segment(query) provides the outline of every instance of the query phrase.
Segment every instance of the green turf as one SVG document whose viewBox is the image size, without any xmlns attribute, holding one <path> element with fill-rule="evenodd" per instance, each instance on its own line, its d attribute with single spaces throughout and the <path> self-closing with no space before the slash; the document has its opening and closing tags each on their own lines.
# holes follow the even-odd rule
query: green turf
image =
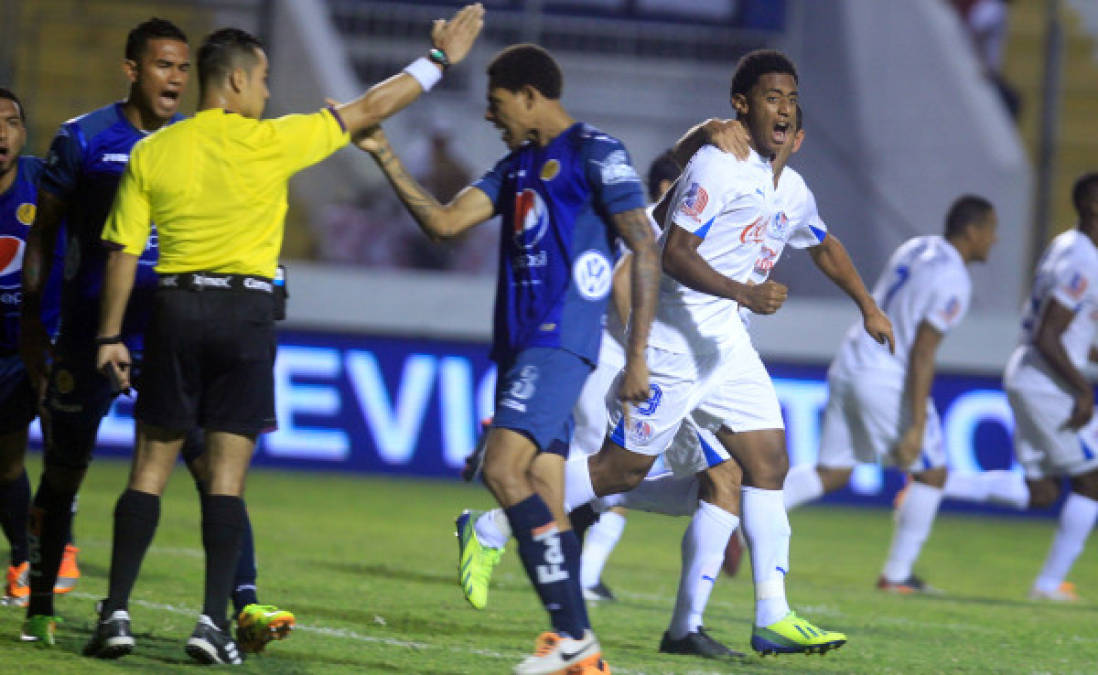
<svg viewBox="0 0 1098 675">
<path fill-rule="evenodd" d="M 949 594 L 943 597 L 895 597 L 872 589 L 890 536 L 890 517 L 882 510 L 807 508 L 793 513 L 792 571 L 788 585 L 793 606 L 809 619 L 849 634 L 850 644 L 826 656 L 751 657 L 738 666 L 655 653 L 668 619 L 678 574 L 679 538 L 688 521 L 635 513 L 604 577 L 622 600 L 591 609 L 592 620 L 614 673 L 825 672 L 848 673 L 1000 672 L 1054 673 L 1098 671 L 1098 604 L 1058 606 L 1028 602 L 1024 595 L 1045 554 L 1054 525 L 1053 521 L 946 516 L 939 519 L 918 569 Z M 257 471 L 250 477 L 248 496 L 261 562 L 260 599 L 294 609 L 300 629 L 245 664 L 245 671 L 280 673 L 504 673 L 527 652 L 546 621 L 512 549 L 499 566 L 486 611 L 468 608 L 456 583 L 453 518 L 462 506 L 488 507 L 491 499 L 483 489 L 451 483 Z M 0 673 L 176 672 L 193 669 L 182 649 L 201 601 L 202 563 L 194 489 L 180 468 L 165 499 L 160 527 L 130 606 L 138 642 L 136 653 L 118 662 L 97 662 L 78 655 L 90 632 L 94 599 L 104 594 L 109 556 L 110 514 L 128 469 L 122 462 L 96 462 L 81 495 L 77 524 L 83 577 L 75 593 L 58 601 L 64 621 L 56 648 L 47 650 L 18 642 L 21 610 L 0 607 Z M 752 592 L 747 565 L 738 578 L 719 581 L 706 620 L 713 634 L 735 648 L 748 651 Z M 1084 596 L 1098 597 L 1098 547 L 1093 543 L 1077 562 L 1073 578 Z"/>
</svg>

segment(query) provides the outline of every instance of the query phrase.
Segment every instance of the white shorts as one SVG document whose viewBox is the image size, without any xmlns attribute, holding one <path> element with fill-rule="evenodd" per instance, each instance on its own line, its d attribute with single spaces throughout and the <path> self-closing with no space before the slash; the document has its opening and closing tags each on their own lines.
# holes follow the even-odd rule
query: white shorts
<svg viewBox="0 0 1098 675">
<path fill-rule="evenodd" d="M 607 396 L 617 377 L 625 365 L 625 353 L 621 346 L 604 330 L 602 338 L 597 367 L 588 377 L 582 389 L 573 411 L 575 426 L 569 452 L 570 456 L 589 455 L 597 452 L 601 449 L 607 430 L 608 413 L 607 408 Z"/>
<path fill-rule="evenodd" d="M 729 460 L 730 455 L 711 430 L 699 427 L 692 417 L 687 417 L 680 426 L 664 456 L 665 465 L 676 476 L 690 476 Z"/>
<path fill-rule="evenodd" d="M 1078 431 L 1062 428 L 1073 408 L 1073 397 L 1050 382 L 1047 387 L 1022 387 L 1007 385 L 1005 390 L 1015 418 L 1014 445 L 1016 458 L 1023 468 L 1026 478 L 1035 480 L 1048 477 L 1074 476 L 1098 470 L 1098 411 L 1088 424 Z"/>
<path fill-rule="evenodd" d="M 875 378 L 866 375 L 850 378 L 828 373 L 829 396 L 822 423 L 819 465 L 828 468 L 852 468 L 856 463 L 879 462 L 885 465 L 892 465 L 892 450 L 907 426 L 908 409 L 903 400 L 903 382 L 892 378 Z M 932 400 L 927 400 L 927 420 L 921 454 L 909 467 L 897 467 L 915 473 L 947 465 L 939 417 Z"/>
<path fill-rule="evenodd" d="M 690 415 L 701 429 L 715 430 L 723 426 L 735 432 L 744 432 L 768 429 L 784 429 L 780 405 L 771 380 L 757 353 L 747 340 L 739 340 L 721 350 L 705 354 L 685 354 L 649 347 L 646 353 L 650 379 L 650 399 L 644 403 L 623 405 L 612 392 L 606 401 L 610 413 L 609 427 L 611 440 L 626 449 L 640 454 L 660 455 L 669 447 L 683 420 Z"/>
</svg>

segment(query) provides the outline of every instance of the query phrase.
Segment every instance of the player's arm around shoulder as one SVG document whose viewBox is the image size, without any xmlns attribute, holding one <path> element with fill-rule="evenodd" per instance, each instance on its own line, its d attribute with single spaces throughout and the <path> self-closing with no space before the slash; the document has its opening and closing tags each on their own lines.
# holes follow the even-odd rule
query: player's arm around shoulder
<svg viewBox="0 0 1098 675">
<path fill-rule="evenodd" d="M 457 236 L 474 226 L 492 217 L 495 212 L 495 205 L 490 196 L 477 186 L 468 186 L 462 190 L 447 204 L 443 205 L 413 178 L 394 151 L 380 126 L 376 126 L 356 140 L 356 146 L 371 155 L 390 183 L 399 198 L 424 232 L 433 240 L 449 239 Z"/>
</svg>

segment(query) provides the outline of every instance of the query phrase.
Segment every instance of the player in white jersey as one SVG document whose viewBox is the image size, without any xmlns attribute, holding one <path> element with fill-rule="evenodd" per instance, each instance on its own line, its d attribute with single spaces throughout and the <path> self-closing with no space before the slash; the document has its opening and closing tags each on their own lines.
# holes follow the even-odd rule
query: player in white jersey
<svg viewBox="0 0 1098 675">
<path fill-rule="evenodd" d="M 1015 419 L 1014 443 L 1017 460 L 1023 467 L 1032 507 L 1050 506 L 1058 498 L 1060 479 L 1068 476 L 1072 490 L 1062 506 L 1059 525 L 1046 561 L 1031 590 L 1034 599 L 1074 600 L 1074 592 L 1061 586 L 1098 519 L 1098 420 L 1094 415 L 1094 397 L 1091 385 L 1081 373 L 1088 359 L 1096 357 L 1094 347 L 1098 318 L 1098 172 L 1079 177 L 1073 189 L 1073 202 L 1079 218 L 1077 228 L 1059 234 L 1042 254 L 1037 267 L 1031 295 L 1024 308 L 1020 341 L 1005 370 L 1004 385 Z"/>
<path fill-rule="evenodd" d="M 907 471 L 913 480 L 896 512 L 894 539 L 877 587 L 906 594 L 930 589 L 911 572 L 938 510 L 946 477 L 946 459 L 938 416 L 929 394 L 934 372 L 934 355 L 943 336 L 961 321 L 970 304 L 971 282 L 965 265 L 985 260 L 996 238 L 997 217 L 991 204 L 982 198 L 968 195 L 955 200 L 947 215 L 944 236 L 921 236 L 908 240 L 894 252 L 874 288 L 874 296 L 895 327 L 896 353 L 887 355 L 863 336 L 857 326 L 852 326 L 828 371 L 829 399 L 825 409 L 818 465 L 804 464 L 791 469 L 785 483 L 786 503 L 789 509 L 846 485 L 856 462 L 883 462 Z"/>
</svg>

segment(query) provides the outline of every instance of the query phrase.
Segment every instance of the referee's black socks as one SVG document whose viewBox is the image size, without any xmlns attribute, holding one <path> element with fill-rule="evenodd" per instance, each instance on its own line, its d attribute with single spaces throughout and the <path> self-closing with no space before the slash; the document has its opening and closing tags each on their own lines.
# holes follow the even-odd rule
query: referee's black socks
<svg viewBox="0 0 1098 675">
<path fill-rule="evenodd" d="M 143 558 L 153 539 L 160 515 L 160 497 L 153 494 L 127 489 L 117 501 L 114 513 L 114 527 L 108 596 L 101 610 L 101 617 L 107 617 L 117 610 L 127 610 L 129 597 L 140 569 Z"/>
<path fill-rule="evenodd" d="M 202 495 L 202 539 L 206 554 L 205 594 L 203 611 L 222 631 L 227 629 L 226 611 L 233 583 L 246 523 L 245 503 L 240 497 L 224 495 Z"/>
</svg>

